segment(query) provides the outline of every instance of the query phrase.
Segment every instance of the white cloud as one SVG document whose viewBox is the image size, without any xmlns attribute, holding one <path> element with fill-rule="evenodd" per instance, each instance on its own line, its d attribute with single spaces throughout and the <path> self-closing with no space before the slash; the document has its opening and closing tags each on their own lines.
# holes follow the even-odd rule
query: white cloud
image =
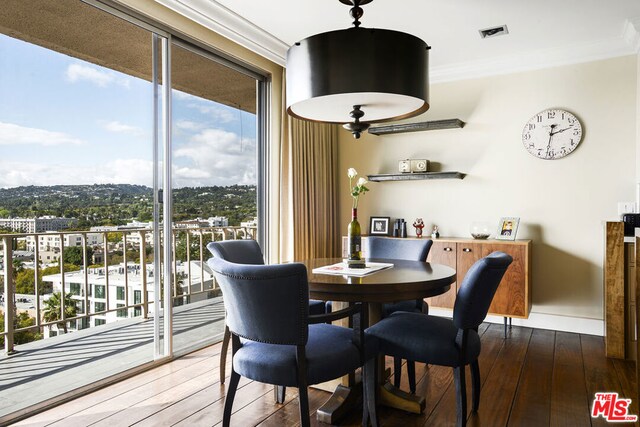
<svg viewBox="0 0 640 427">
<path fill-rule="evenodd" d="M 211 120 L 215 123 L 229 123 L 233 121 L 238 120 L 240 116 L 238 112 L 228 107 L 215 105 L 210 101 L 203 100 L 203 102 L 195 102 L 187 104 L 187 107 L 198 110 L 202 114 L 210 117 Z"/>
<path fill-rule="evenodd" d="M 237 184 L 256 185 L 256 144 L 254 139 L 245 138 L 241 143 L 239 135 L 219 129 L 206 129 L 191 138 L 190 142 L 176 149 L 174 155 L 176 160 L 175 175 L 175 183 L 177 187 L 190 186 L 229 185 Z"/>
<path fill-rule="evenodd" d="M 141 159 L 117 159 L 108 163 L 85 164 L 81 162 L 71 164 L 47 164 L 23 162 L 10 162 L 0 161 L 0 188 L 33 185 L 47 186 L 52 185 L 78 185 L 98 183 L 103 184 L 111 183 L 134 184 L 152 186 L 152 174 L 153 162 Z"/>
<path fill-rule="evenodd" d="M 65 74 L 68 81 L 72 83 L 82 81 L 86 81 L 94 84 L 100 87 L 106 87 L 113 83 L 117 84 L 124 87 L 129 88 L 130 84 L 129 79 L 120 76 L 112 71 L 92 66 L 75 63 L 68 66 Z"/>
<path fill-rule="evenodd" d="M 47 146 L 67 144 L 73 144 L 77 145 L 85 143 L 84 141 L 61 132 L 50 131 L 43 129 L 25 127 L 10 123 L 0 122 L 0 145 L 24 145 L 33 144 Z"/>
<path fill-rule="evenodd" d="M 196 131 L 200 130 L 204 128 L 204 124 L 195 122 L 194 121 L 184 120 L 178 120 L 175 125 L 176 128 L 183 130 L 192 131 Z"/>
<path fill-rule="evenodd" d="M 205 129 L 190 138 L 189 142 L 176 148 L 174 152 L 173 172 L 175 187 L 243 184 L 248 185 L 256 185 L 256 140 L 247 138 L 241 141 L 239 135 L 219 129 Z M 125 183 L 152 186 L 153 162 L 149 159 L 121 158 L 113 160 L 99 159 L 86 160 L 75 158 L 72 153 L 63 163 L 52 164 L 23 161 L 4 161 L 0 157 L 0 187 L 11 187 L 29 185 L 57 185 L 107 183 Z M 4 137 L 0 130 L 0 144 Z"/>
<path fill-rule="evenodd" d="M 117 121 L 112 121 L 108 122 L 103 122 L 102 125 L 105 130 L 116 133 L 126 133 L 136 135 L 142 134 L 143 130 L 138 127 L 124 124 Z"/>
<path fill-rule="evenodd" d="M 153 161 L 144 159 L 117 159 L 106 163 L 104 166 L 98 164 L 92 168 L 94 172 L 98 171 L 94 178 L 94 182 L 99 183 L 125 183 L 152 186 L 153 180 Z"/>
<path fill-rule="evenodd" d="M 197 179 L 210 178 L 211 176 L 209 172 L 199 169 L 187 167 L 177 167 L 173 169 L 174 177 L 181 179 Z"/>
</svg>

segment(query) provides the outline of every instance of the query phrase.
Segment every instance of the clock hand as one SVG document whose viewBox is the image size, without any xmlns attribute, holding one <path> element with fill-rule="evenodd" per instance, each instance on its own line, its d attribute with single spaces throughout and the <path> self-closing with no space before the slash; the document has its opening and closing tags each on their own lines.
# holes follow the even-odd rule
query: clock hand
<svg viewBox="0 0 640 427">
<path fill-rule="evenodd" d="M 553 135 L 559 133 L 563 132 L 572 128 L 572 126 L 569 126 L 569 127 L 559 130 L 555 132 L 552 132 Z"/>
<path fill-rule="evenodd" d="M 548 159 L 551 146 L 552 138 L 554 134 L 553 132 L 549 134 L 549 139 L 546 151 L 546 156 L 544 156 Z M 553 129 L 553 124 L 552 127 Z"/>
<path fill-rule="evenodd" d="M 557 124 L 551 124 L 550 127 L 549 139 L 546 151 L 546 156 L 544 157 L 548 158 L 549 156 L 551 146 L 552 138 L 555 133 L 558 133 L 553 131 L 557 126 Z"/>
</svg>

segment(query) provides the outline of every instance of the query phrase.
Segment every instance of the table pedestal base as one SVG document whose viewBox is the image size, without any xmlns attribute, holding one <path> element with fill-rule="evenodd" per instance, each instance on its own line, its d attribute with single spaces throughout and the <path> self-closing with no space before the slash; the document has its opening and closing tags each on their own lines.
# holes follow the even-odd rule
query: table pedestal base
<svg viewBox="0 0 640 427">
<path fill-rule="evenodd" d="M 317 411 L 317 420 L 320 422 L 330 424 L 336 424 L 344 415 L 357 409 L 359 400 L 362 400 L 362 390 L 360 384 L 350 387 L 338 385 L 336 389 L 328 401 L 323 404 Z"/>
<path fill-rule="evenodd" d="M 386 406 L 412 413 L 421 414 L 426 407 L 426 397 L 409 394 L 395 387 L 390 383 L 386 383 L 378 388 L 378 403 Z"/>
<path fill-rule="evenodd" d="M 362 399 L 362 393 L 361 382 L 351 387 L 342 385 L 338 385 L 329 400 L 322 405 L 317 411 L 317 421 L 328 424 L 336 424 L 345 414 L 359 409 L 359 403 Z M 378 387 L 378 404 L 416 414 L 420 414 L 426 409 L 426 399 L 422 396 L 418 396 L 407 393 L 395 387 L 391 383 L 386 383 Z"/>
</svg>

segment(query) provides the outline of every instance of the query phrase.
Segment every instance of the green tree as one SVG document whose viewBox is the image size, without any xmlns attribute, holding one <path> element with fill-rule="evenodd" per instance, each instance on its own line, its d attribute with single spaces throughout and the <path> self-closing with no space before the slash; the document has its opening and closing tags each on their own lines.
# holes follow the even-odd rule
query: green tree
<svg viewBox="0 0 640 427">
<path fill-rule="evenodd" d="M 16 293 L 23 294 L 35 294 L 35 277 L 33 269 L 24 269 L 17 273 L 15 279 L 16 289 Z"/>
<path fill-rule="evenodd" d="M 16 292 L 22 294 L 35 294 L 35 275 L 33 269 L 24 269 L 15 275 Z M 52 284 L 49 282 L 45 282 L 41 279 L 46 276 L 60 273 L 60 267 L 56 266 L 52 266 L 41 270 L 39 275 L 38 284 L 39 294 L 42 295 L 52 292 Z M 64 268 L 65 272 L 77 271 L 81 268 L 77 265 L 64 263 Z"/>
<path fill-rule="evenodd" d="M 61 321 L 61 310 L 62 298 L 60 292 L 56 292 L 48 299 L 44 301 L 43 310 L 43 318 L 45 322 L 57 322 L 58 328 L 62 327 L 65 333 L 68 333 L 67 322 L 65 321 Z M 65 294 L 64 301 L 64 308 L 65 318 L 75 317 L 77 308 L 75 303 L 70 294 Z"/>
<path fill-rule="evenodd" d="M 121 241 L 122 241 L 123 235 L 123 233 L 119 232 L 109 232 L 111 233 L 107 233 L 107 241 L 110 243 L 117 243 Z"/>
<path fill-rule="evenodd" d="M 41 277 L 54 274 L 59 274 L 60 272 L 60 267 L 58 266 L 53 266 L 42 269 Z M 64 271 L 67 272 L 77 271 L 81 269 L 79 268 L 81 267 L 71 264 L 64 263 Z"/>
<path fill-rule="evenodd" d="M 14 344 L 23 344 L 41 339 L 42 335 L 38 331 L 37 329 L 29 329 L 31 330 L 21 331 L 14 334 Z M 32 317 L 26 312 L 20 312 L 16 317 L 14 322 L 16 329 L 26 328 L 27 327 L 34 326 L 36 323 L 36 319 Z"/>
<path fill-rule="evenodd" d="M 38 340 L 42 338 L 42 335 L 35 329 L 31 329 L 33 330 L 21 331 L 14 334 L 14 344 L 22 344 Z M 14 319 L 14 329 L 20 329 L 35 325 L 35 318 L 29 316 L 28 312 L 20 312 Z M 5 320 L 5 314 L 0 311 L 0 333 L 4 332 Z M 4 336 L 0 336 L 0 347 L 4 347 Z"/>
<path fill-rule="evenodd" d="M 76 246 L 64 249 L 63 260 L 65 264 L 72 264 L 78 266 L 83 266 L 83 255 L 81 246 Z M 86 251 L 86 258 L 89 263 L 93 255 L 93 249 L 87 246 Z"/>
</svg>

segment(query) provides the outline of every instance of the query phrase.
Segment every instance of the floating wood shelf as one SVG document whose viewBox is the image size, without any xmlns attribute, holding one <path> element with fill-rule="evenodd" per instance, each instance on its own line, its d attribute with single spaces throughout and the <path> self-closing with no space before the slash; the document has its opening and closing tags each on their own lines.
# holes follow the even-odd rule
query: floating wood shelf
<svg viewBox="0 0 640 427">
<path fill-rule="evenodd" d="M 368 180 L 373 182 L 394 181 L 414 180 L 437 179 L 464 179 L 465 174 L 456 171 L 454 172 L 437 172 L 415 173 L 404 173 L 384 174 L 368 175 Z"/>
<path fill-rule="evenodd" d="M 369 128 L 368 132 L 375 135 L 381 135 L 399 133 L 433 130 L 460 128 L 464 127 L 465 123 L 459 119 L 449 119 L 443 120 L 421 122 L 417 123 L 397 124 L 373 127 Z"/>
</svg>

